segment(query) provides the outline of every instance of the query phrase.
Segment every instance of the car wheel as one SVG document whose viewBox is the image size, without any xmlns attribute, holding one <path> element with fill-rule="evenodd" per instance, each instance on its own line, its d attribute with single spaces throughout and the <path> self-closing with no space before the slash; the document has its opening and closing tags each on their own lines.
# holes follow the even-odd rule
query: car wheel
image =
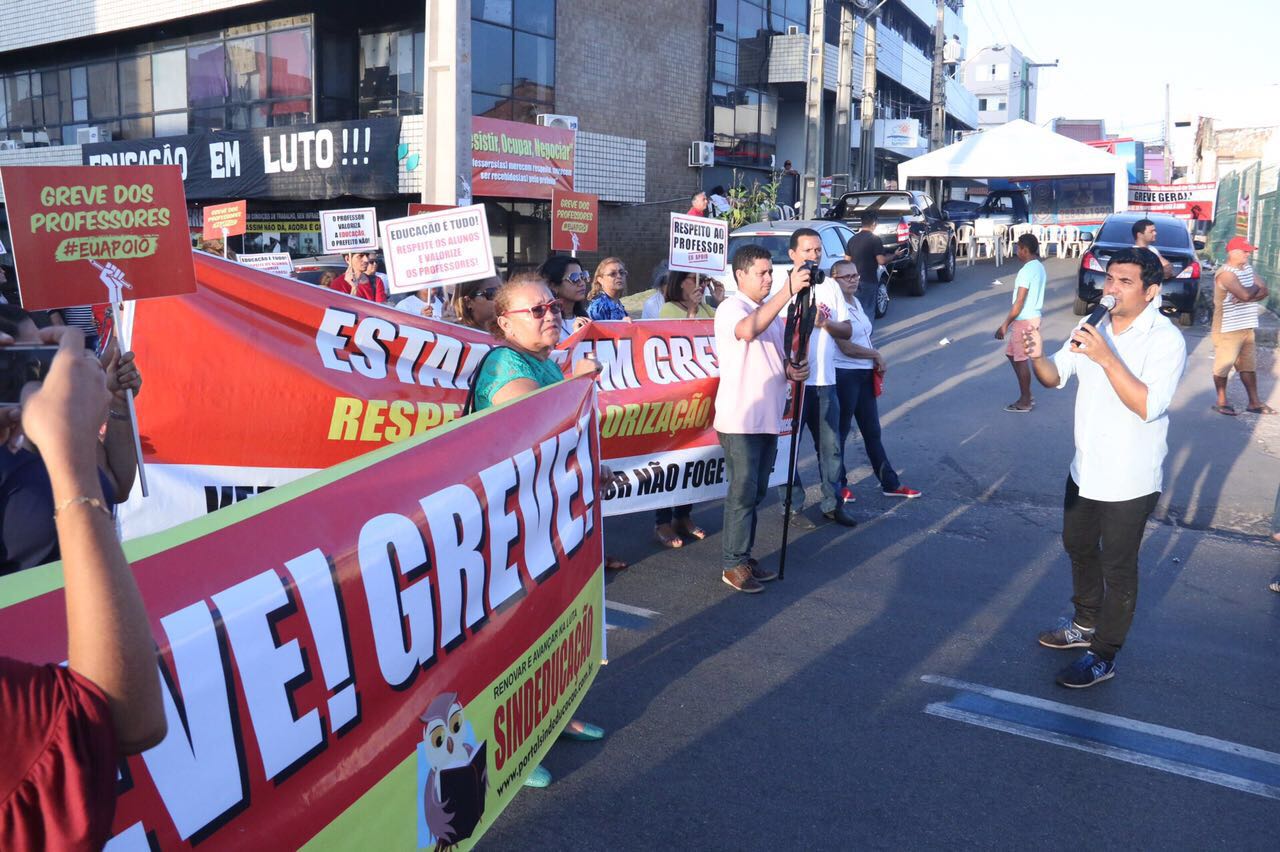
<svg viewBox="0 0 1280 852">
<path fill-rule="evenodd" d="M 1090 311 L 1090 304 L 1086 301 L 1077 295 L 1074 301 L 1073 308 L 1073 313 L 1077 316 L 1086 316 Z"/>
<path fill-rule="evenodd" d="M 887 283 L 881 282 L 878 286 L 876 295 L 874 316 L 877 320 L 886 316 L 890 300 Z"/>
<path fill-rule="evenodd" d="M 953 280 L 955 275 L 956 257 L 956 252 L 955 243 L 951 242 L 948 246 L 946 257 L 944 263 L 937 273 L 937 280 L 941 282 L 949 282 Z"/>
<path fill-rule="evenodd" d="M 922 244 L 918 252 L 912 272 L 912 277 L 908 284 L 907 291 L 910 296 L 917 297 L 923 297 L 927 290 L 928 268 L 928 259 L 927 248 Z"/>
<path fill-rule="evenodd" d="M 1195 316 L 1193 312 L 1185 311 L 1178 314 L 1178 322 L 1181 327 L 1191 327 L 1194 323 Z"/>
</svg>

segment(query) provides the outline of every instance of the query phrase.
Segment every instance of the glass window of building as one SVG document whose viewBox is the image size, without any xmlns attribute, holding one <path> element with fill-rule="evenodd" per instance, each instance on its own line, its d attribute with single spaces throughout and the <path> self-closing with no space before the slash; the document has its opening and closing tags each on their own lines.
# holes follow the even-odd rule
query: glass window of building
<svg viewBox="0 0 1280 852">
<path fill-rule="evenodd" d="M 424 72 L 424 45 L 423 33 L 406 29 L 395 31 L 366 33 L 361 36 L 360 47 L 359 109 L 362 117 L 421 113 Z"/>
<path fill-rule="evenodd" d="M 533 123 L 539 113 L 554 112 L 556 8 L 556 0 L 472 0 L 472 51 L 476 61 L 472 67 L 472 107 L 474 115 Z"/>
<path fill-rule="evenodd" d="M 777 99 L 762 89 L 761 71 L 768 39 L 794 26 L 802 33 L 807 31 L 808 3 L 803 0 L 772 0 L 767 11 L 761 0 L 715 0 L 716 31 L 712 71 L 711 122 L 717 160 L 727 165 L 767 168 L 776 149 Z"/>
</svg>

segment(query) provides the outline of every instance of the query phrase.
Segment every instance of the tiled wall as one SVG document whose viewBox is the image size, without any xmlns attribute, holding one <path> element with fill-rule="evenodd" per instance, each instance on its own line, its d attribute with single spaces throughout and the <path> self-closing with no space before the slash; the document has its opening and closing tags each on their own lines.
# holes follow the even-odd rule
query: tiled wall
<svg viewBox="0 0 1280 852">
<path fill-rule="evenodd" d="M 160 23 L 170 20 L 260 3 L 265 0 L 0 0 L 0 53 L 45 44 Z"/>
</svg>

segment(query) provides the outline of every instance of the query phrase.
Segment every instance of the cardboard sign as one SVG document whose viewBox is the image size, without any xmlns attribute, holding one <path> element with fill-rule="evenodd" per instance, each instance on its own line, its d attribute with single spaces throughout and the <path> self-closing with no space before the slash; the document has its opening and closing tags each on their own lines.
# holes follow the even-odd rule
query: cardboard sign
<svg viewBox="0 0 1280 852">
<path fill-rule="evenodd" d="M 554 190 L 570 191 L 574 190 L 575 131 L 490 118 L 474 117 L 472 121 L 472 192 L 474 197 L 506 197 L 550 199 Z"/>
<path fill-rule="evenodd" d="M 236 262 L 252 268 L 288 277 L 293 275 L 294 268 L 291 255 L 285 252 L 272 252 L 268 253 L 248 254 L 236 254 Z"/>
<path fill-rule="evenodd" d="M 322 242 L 322 250 L 327 254 L 333 253 L 342 254 L 374 250 L 378 249 L 377 213 L 374 207 L 320 211 Z"/>
<path fill-rule="evenodd" d="M 21 298 L 26 310 L 40 310 L 108 302 L 111 288 L 120 287 L 122 299 L 133 300 L 194 292 L 195 278 L 180 171 L 176 166 L 89 167 L 85 166 L 8 166 L 0 168 Z"/>
<path fill-rule="evenodd" d="M 1214 204 L 1217 192 L 1217 182 L 1204 182 L 1188 184 L 1142 184 L 1129 186 L 1129 207 L 1130 211 L 1167 213 L 1183 220 L 1212 221 Z"/>
<path fill-rule="evenodd" d="M 230 236 L 242 235 L 246 232 L 247 204 L 244 200 L 206 206 L 203 210 L 203 240 L 215 240 Z"/>
<path fill-rule="evenodd" d="M 551 206 L 552 214 L 551 247 L 553 251 L 594 252 L 598 248 L 598 197 L 590 194 L 567 192 L 557 190 L 553 193 Z"/>
<path fill-rule="evenodd" d="M 391 281 L 391 292 L 411 292 L 426 288 L 464 282 L 495 275 L 495 268 L 484 205 L 472 205 L 383 222 L 380 226 L 387 272 Z"/>
<path fill-rule="evenodd" d="M 713 274 L 723 273 L 727 266 L 728 225 L 724 220 L 670 213 L 669 266 L 671 270 Z"/>
</svg>

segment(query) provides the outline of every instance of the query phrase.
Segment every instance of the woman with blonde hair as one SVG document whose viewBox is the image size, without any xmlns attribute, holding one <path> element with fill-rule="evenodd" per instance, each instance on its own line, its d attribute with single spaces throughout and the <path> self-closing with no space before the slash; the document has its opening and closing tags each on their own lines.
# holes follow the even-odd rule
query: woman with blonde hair
<svg viewBox="0 0 1280 852">
<path fill-rule="evenodd" d="M 606 321 L 613 320 L 630 321 L 630 317 L 620 300 L 627 290 L 628 271 L 620 258 L 614 257 L 606 257 L 597 265 L 590 290 L 587 296 L 587 314 L 593 321 Z"/>
</svg>

